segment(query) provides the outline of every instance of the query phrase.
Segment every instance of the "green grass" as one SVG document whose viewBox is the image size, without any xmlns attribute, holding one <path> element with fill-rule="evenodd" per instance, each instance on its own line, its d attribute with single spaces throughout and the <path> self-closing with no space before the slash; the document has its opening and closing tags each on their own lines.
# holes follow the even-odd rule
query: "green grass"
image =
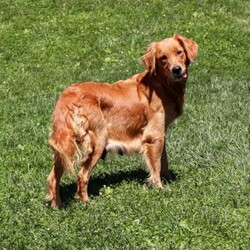
<svg viewBox="0 0 250 250">
<path fill-rule="evenodd" d="M 249 1 L 226 0 L 222 1 L 174 1 L 170 0 L 140 1 L 121 0 L 117 1 L 54 1 L 2 0 L 0 4 L 0 103 L 1 110 L 0 129 L 0 249 L 207 249 L 250 249 L 250 158 L 249 141 L 250 103 L 249 46 L 250 42 Z M 46 191 L 46 177 L 50 170 L 52 162 L 48 139 L 52 111 L 58 96 L 65 87 L 75 82 L 91 80 L 112 82 L 123 79 L 143 70 L 138 60 L 150 42 L 170 36 L 176 31 L 197 41 L 199 45 L 199 56 L 190 71 L 184 115 L 168 130 L 167 145 L 171 169 L 178 175 L 178 179 L 159 190 L 145 186 L 143 182 L 146 174 L 143 161 L 138 156 L 128 157 L 109 156 L 106 162 L 101 162 L 92 173 L 90 187 L 91 201 L 85 205 L 74 200 L 75 182 L 67 177 L 63 179 L 61 188 L 62 198 L 67 205 L 62 209 L 52 210 L 47 207 L 44 198 Z"/>
</svg>

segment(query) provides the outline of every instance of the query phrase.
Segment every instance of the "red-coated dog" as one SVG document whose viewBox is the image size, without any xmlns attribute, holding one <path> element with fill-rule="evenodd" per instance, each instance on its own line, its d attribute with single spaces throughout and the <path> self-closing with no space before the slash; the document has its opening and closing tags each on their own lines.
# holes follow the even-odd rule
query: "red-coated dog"
<svg viewBox="0 0 250 250">
<path fill-rule="evenodd" d="M 77 198 L 84 202 L 88 200 L 87 188 L 91 171 L 105 152 L 112 151 L 126 154 L 139 153 L 144 156 L 149 172 L 148 182 L 160 188 L 162 187 L 161 177 L 169 178 L 167 158 L 165 147 L 165 134 L 169 124 L 182 113 L 183 108 L 185 88 L 188 76 L 188 67 L 194 60 L 197 54 L 198 47 L 196 42 L 176 34 L 173 37 L 151 43 L 142 59 L 146 70 L 126 80 L 121 80 L 113 84 L 89 82 L 75 84 L 68 87 L 59 97 L 53 115 L 53 129 L 49 141 L 53 151 L 54 159 L 54 165 L 48 177 L 48 190 L 47 199 L 53 208 L 62 205 L 59 193 L 59 183 L 64 170 L 74 171 L 74 162 L 80 157 L 80 168 L 77 183 Z"/>
</svg>

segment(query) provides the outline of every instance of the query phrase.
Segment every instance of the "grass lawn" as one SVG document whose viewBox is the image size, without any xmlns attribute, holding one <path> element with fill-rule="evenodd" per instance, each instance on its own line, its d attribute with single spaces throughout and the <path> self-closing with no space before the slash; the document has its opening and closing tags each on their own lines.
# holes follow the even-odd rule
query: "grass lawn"
<svg viewBox="0 0 250 250">
<path fill-rule="evenodd" d="M 250 62 L 249 46 L 250 42 L 250 2 L 245 0 L 204 1 L 138 0 L 101 1 L 81 0 L 56 1 L 42 0 L 1 0 L 0 5 L 0 153 L 0 249 L 187 249 L 250 249 L 250 82 L 249 66 Z M 163 191 L 144 186 L 146 175 L 144 162 L 137 156 L 130 157 L 110 156 L 96 167 L 91 176 L 90 188 L 91 201 L 85 205 L 74 200 L 75 180 L 64 176 L 61 186 L 62 198 L 66 205 L 63 209 L 52 210 L 45 204 L 46 177 L 50 170 L 52 163 L 48 140 L 52 111 L 58 96 L 65 87 L 75 82 L 91 80 L 114 82 L 144 70 L 138 60 L 150 42 L 170 36 L 175 32 L 194 39 L 199 45 L 198 58 L 191 67 L 183 116 L 176 121 L 168 131 L 167 140 L 170 167 L 178 176 L 176 181 L 165 185 Z"/>
</svg>

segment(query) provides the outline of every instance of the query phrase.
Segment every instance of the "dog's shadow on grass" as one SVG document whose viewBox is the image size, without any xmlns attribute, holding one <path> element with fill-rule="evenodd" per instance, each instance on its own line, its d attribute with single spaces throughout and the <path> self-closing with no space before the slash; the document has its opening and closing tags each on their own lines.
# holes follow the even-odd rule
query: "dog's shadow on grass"
<svg viewBox="0 0 250 250">
<path fill-rule="evenodd" d="M 126 171 L 121 171 L 117 173 L 114 173 L 90 178 L 89 184 L 88 187 L 88 193 L 90 197 L 98 196 L 100 194 L 100 190 L 105 186 L 109 186 L 116 185 L 124 181 L 136 181 L 141 184 L 143 185 L 144 184 L 147 177 L 148 177 L 148 173 L 146 172 L 142 169 L 136 169 L 138 170 Z M 60 187 L 60 195 L 64 206 L 66 206 L 74 199 L 77 189 L 77 187 L 76 182 L 72 182 L 74 183 L 67 184 Z M 170 170 L 171 177 L 171 182 L 176 180 L 178 178 L 177 174 Z"/>
</svg>

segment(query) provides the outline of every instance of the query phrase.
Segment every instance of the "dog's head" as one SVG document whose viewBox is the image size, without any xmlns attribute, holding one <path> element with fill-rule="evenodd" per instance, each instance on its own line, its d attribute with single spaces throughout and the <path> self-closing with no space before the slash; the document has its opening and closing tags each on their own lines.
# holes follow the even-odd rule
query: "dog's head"
<svg viewBox="0 0 250 250">
<path fill-rule="evenodd" d="M 146 54 L 142 57 L 142 61 L 146 69 L 152 74 L 156 74 L 161 76 L 165 78 L 170 78 L 176 81 L 182 80 L 187 78 L 187 69 L 191 62 L 192 63 L 197 55 L 198 50 L 198 46 L 196 42 L 190 39 L 188 39 L 178 34 L 174 34 L 173 38 L 167 38 L 161 41 L 151 43 L 148 48 Z"/>
</svg>

